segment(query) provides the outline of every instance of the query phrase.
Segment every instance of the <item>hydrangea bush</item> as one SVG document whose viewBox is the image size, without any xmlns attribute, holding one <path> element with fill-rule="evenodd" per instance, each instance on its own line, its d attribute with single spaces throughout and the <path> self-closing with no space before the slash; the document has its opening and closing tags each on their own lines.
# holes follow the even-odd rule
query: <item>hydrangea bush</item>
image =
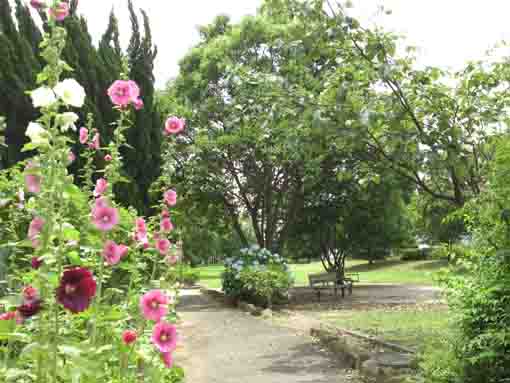
<svg viewBox="0 0 510 383">
<path fill-rule="evenodd" d="M 235 299 L 242 299 L 259 305 L 266 306 L 288 299 L 289 295 L 289 289 L 293 283 L 292 277 L 286 261 L 283 257 L 278 254 L 274 254 L 265 248 L 261 248 L 257 245 L 252 245 L 251 247 L 242 249 L 236 256 L 225 259 L 225 270 L 222 276 L 222 285 L 223 289 L 227 295 Z"/>
<path fill-rule="evenodd" d="M 25 164 L 23 174 L 16 175 L 12 170 L 4 180 L 5 185 L 15 185 L 16 194 L 2 195 L 1 216 L 15 217 L 1 247 L 11 249 L 19 260 L 7 276 L 13 293 L 4 298 L 0 307 L 0 381 L 22 383 L 177 382 L 182 380 L 183 370 L 174 366 L 173 356 L 179 341 L 175 308 L 178 295 L 175 273 L 176 255 L 171 241 L 175 236 L 170 209 L 177 204 L 177 193 L 173 190 L 161 190 L 160 215 L 150 218 L 138 217 L 133 209 L 122 209 L 115 201 L 113 190 L 116 183 L 123 182 L 120 148 L 126 145 L 124 133 L 129 127 L 130 116 L 143 107 L 143 91 L 124 74 L 105 93 L 119 114 L 113 139 L 105 146 L 90 117 L 87 126 L 78 129 L 77 109 L 83 107 L 86 97 L 83 87 L 68 75 L 72 69 L 60 58 L 66 39 L 66 31 L 59 23 L 69 15 L 69 4 L 65 1 L 30 1 L 39 12 L 46 13 L 47 23 L 40 53 L 47 64 L 37 78 L 38 88 L 29 92 L 34 106 L 40 110 L 40 117 L 29 124 L 26 134 L 30 140 L 23 150 L 38 153 Z M 70 147 L 77 140 L 84 148 L 83 191 L 77 187 L 67 168 L 76 158 Z M 170 117 L 162 129 L 167 137 L 182 132 L 185 126 L 184 121 L 176 117 Z M 93 164 L 96 157 L 103 157 L 107 166 L 101 170 L 95 170 Z M 123 73 L 129 73 L 124 64 Z"/>
</svg>

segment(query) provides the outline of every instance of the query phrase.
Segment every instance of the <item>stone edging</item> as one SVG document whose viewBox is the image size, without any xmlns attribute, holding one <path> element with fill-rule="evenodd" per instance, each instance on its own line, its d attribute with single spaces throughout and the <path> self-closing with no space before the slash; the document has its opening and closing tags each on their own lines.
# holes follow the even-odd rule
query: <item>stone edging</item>
<svg viewBox="0 0 510 383">
<path fill-rule="evenodd" d="M 311 335 L 316 338 L 331 351 L 345 364 L 352 368 L 360 371 L 361 375 L 378 383 L 396 383 L 405 382 L 410 375 L 414 375 L 416 362 L 416 357 L 414 351 L 408 350 L 400 346 L 387 343 L 366 335 L 323 325 L 319 328 L 311 328 Z M 402 352 L 403 348 L 408 351 Z"/>
</svg>

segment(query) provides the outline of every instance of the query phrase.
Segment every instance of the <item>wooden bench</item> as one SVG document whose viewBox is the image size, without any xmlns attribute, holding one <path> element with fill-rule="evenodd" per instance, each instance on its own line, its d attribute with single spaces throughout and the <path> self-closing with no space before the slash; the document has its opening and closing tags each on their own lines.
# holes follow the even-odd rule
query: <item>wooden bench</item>
<svg viewBox="0 0 510 383">
<path fill-rule="evenodd" d="M 310 288 L 316 291 L 319 302 L 320 300 L 321 290 L 328 290 L 333 289 L 336 297 L 339 289 L 341 289 L 342 297 L 345 297 L 345 289 L 348 289 L 350 296 L 352 293 L 353 280 L 347 276 L 340 280 L 336 273 L 322 273 L 320 274 L 309 274 L 308 276 Z M 359 281 L 359 275 L 358 278 Z"/>
</svg>

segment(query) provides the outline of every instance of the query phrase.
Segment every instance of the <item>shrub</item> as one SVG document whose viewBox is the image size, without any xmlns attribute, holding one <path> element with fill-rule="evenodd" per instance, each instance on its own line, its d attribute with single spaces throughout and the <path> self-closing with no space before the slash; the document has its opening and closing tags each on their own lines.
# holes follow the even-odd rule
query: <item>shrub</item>
<svg viewBox="0 0 510 383">
<path fill-rule="evenodd" d="M 178 276 L 178 281 L 183 284 L 188 286 L 192 286 L 196 284 L 199 280 L 200 279 L 200 275 L 199 271 L 194 269 L 191 267 L 187 265 L 182 265 L 178 268 L 177 272 Z"/>
<path fill-rule="evenodd" d="M 222 276 L 222 283 L 223 289 L 228 296 L 237 299 L 243 299 L 249 302 L 263 306 L 267 306 L 282 300 L 288 298 L 288 291 L 293 282 L 286 262 L 284 258 L 277 254 L 273 254 L 268 250 L 254 245 L 249 248 L 242 249 L 236 256 L 225 259 L 225 270 Z"/>
</svg>

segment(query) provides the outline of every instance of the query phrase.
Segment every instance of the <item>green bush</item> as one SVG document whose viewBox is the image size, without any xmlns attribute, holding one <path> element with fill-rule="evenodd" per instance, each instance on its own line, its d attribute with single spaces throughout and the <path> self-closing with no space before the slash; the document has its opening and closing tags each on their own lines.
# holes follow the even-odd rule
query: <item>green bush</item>
<svg viewBox="0 0 510 383">
<path fill-rule="evenodd" d="M 200 279 L 200 275 L 199 271 L 194 269 L 191 267 L 187 265 L 181 265 L 177 273 L 178 275 L 178 281 L 183 284 L 188 286 L 192 286 L 196 284 Z"/>
<path fill-rule="evenodd" d="M 461 376 L 461 368 L 456 357 L 455 344 L 456 338 L 450 335 L 436 338 L 429 338 L 423 350 L 419 355 L 419 365 L 420 369 L 423 373 L 423 379 L 425 382 L 438 383 L 455 383 L 459 382 L 458 377 Z"/>
<path fill-rule="evenodd" d="M 273 254 L 268 250 L 254 245 L 249 248 L 242 249 L 236 256 L 225 259 L 225 270 L 222 276 L 222 285 L 223 289 L 227 295 L 235 299 L 241 299 L 258 305 L 267 306 L 288 298 L 288 291 L 293 281 L 286 262 L 284 258 L 277 254 Z"/>
</svg>

